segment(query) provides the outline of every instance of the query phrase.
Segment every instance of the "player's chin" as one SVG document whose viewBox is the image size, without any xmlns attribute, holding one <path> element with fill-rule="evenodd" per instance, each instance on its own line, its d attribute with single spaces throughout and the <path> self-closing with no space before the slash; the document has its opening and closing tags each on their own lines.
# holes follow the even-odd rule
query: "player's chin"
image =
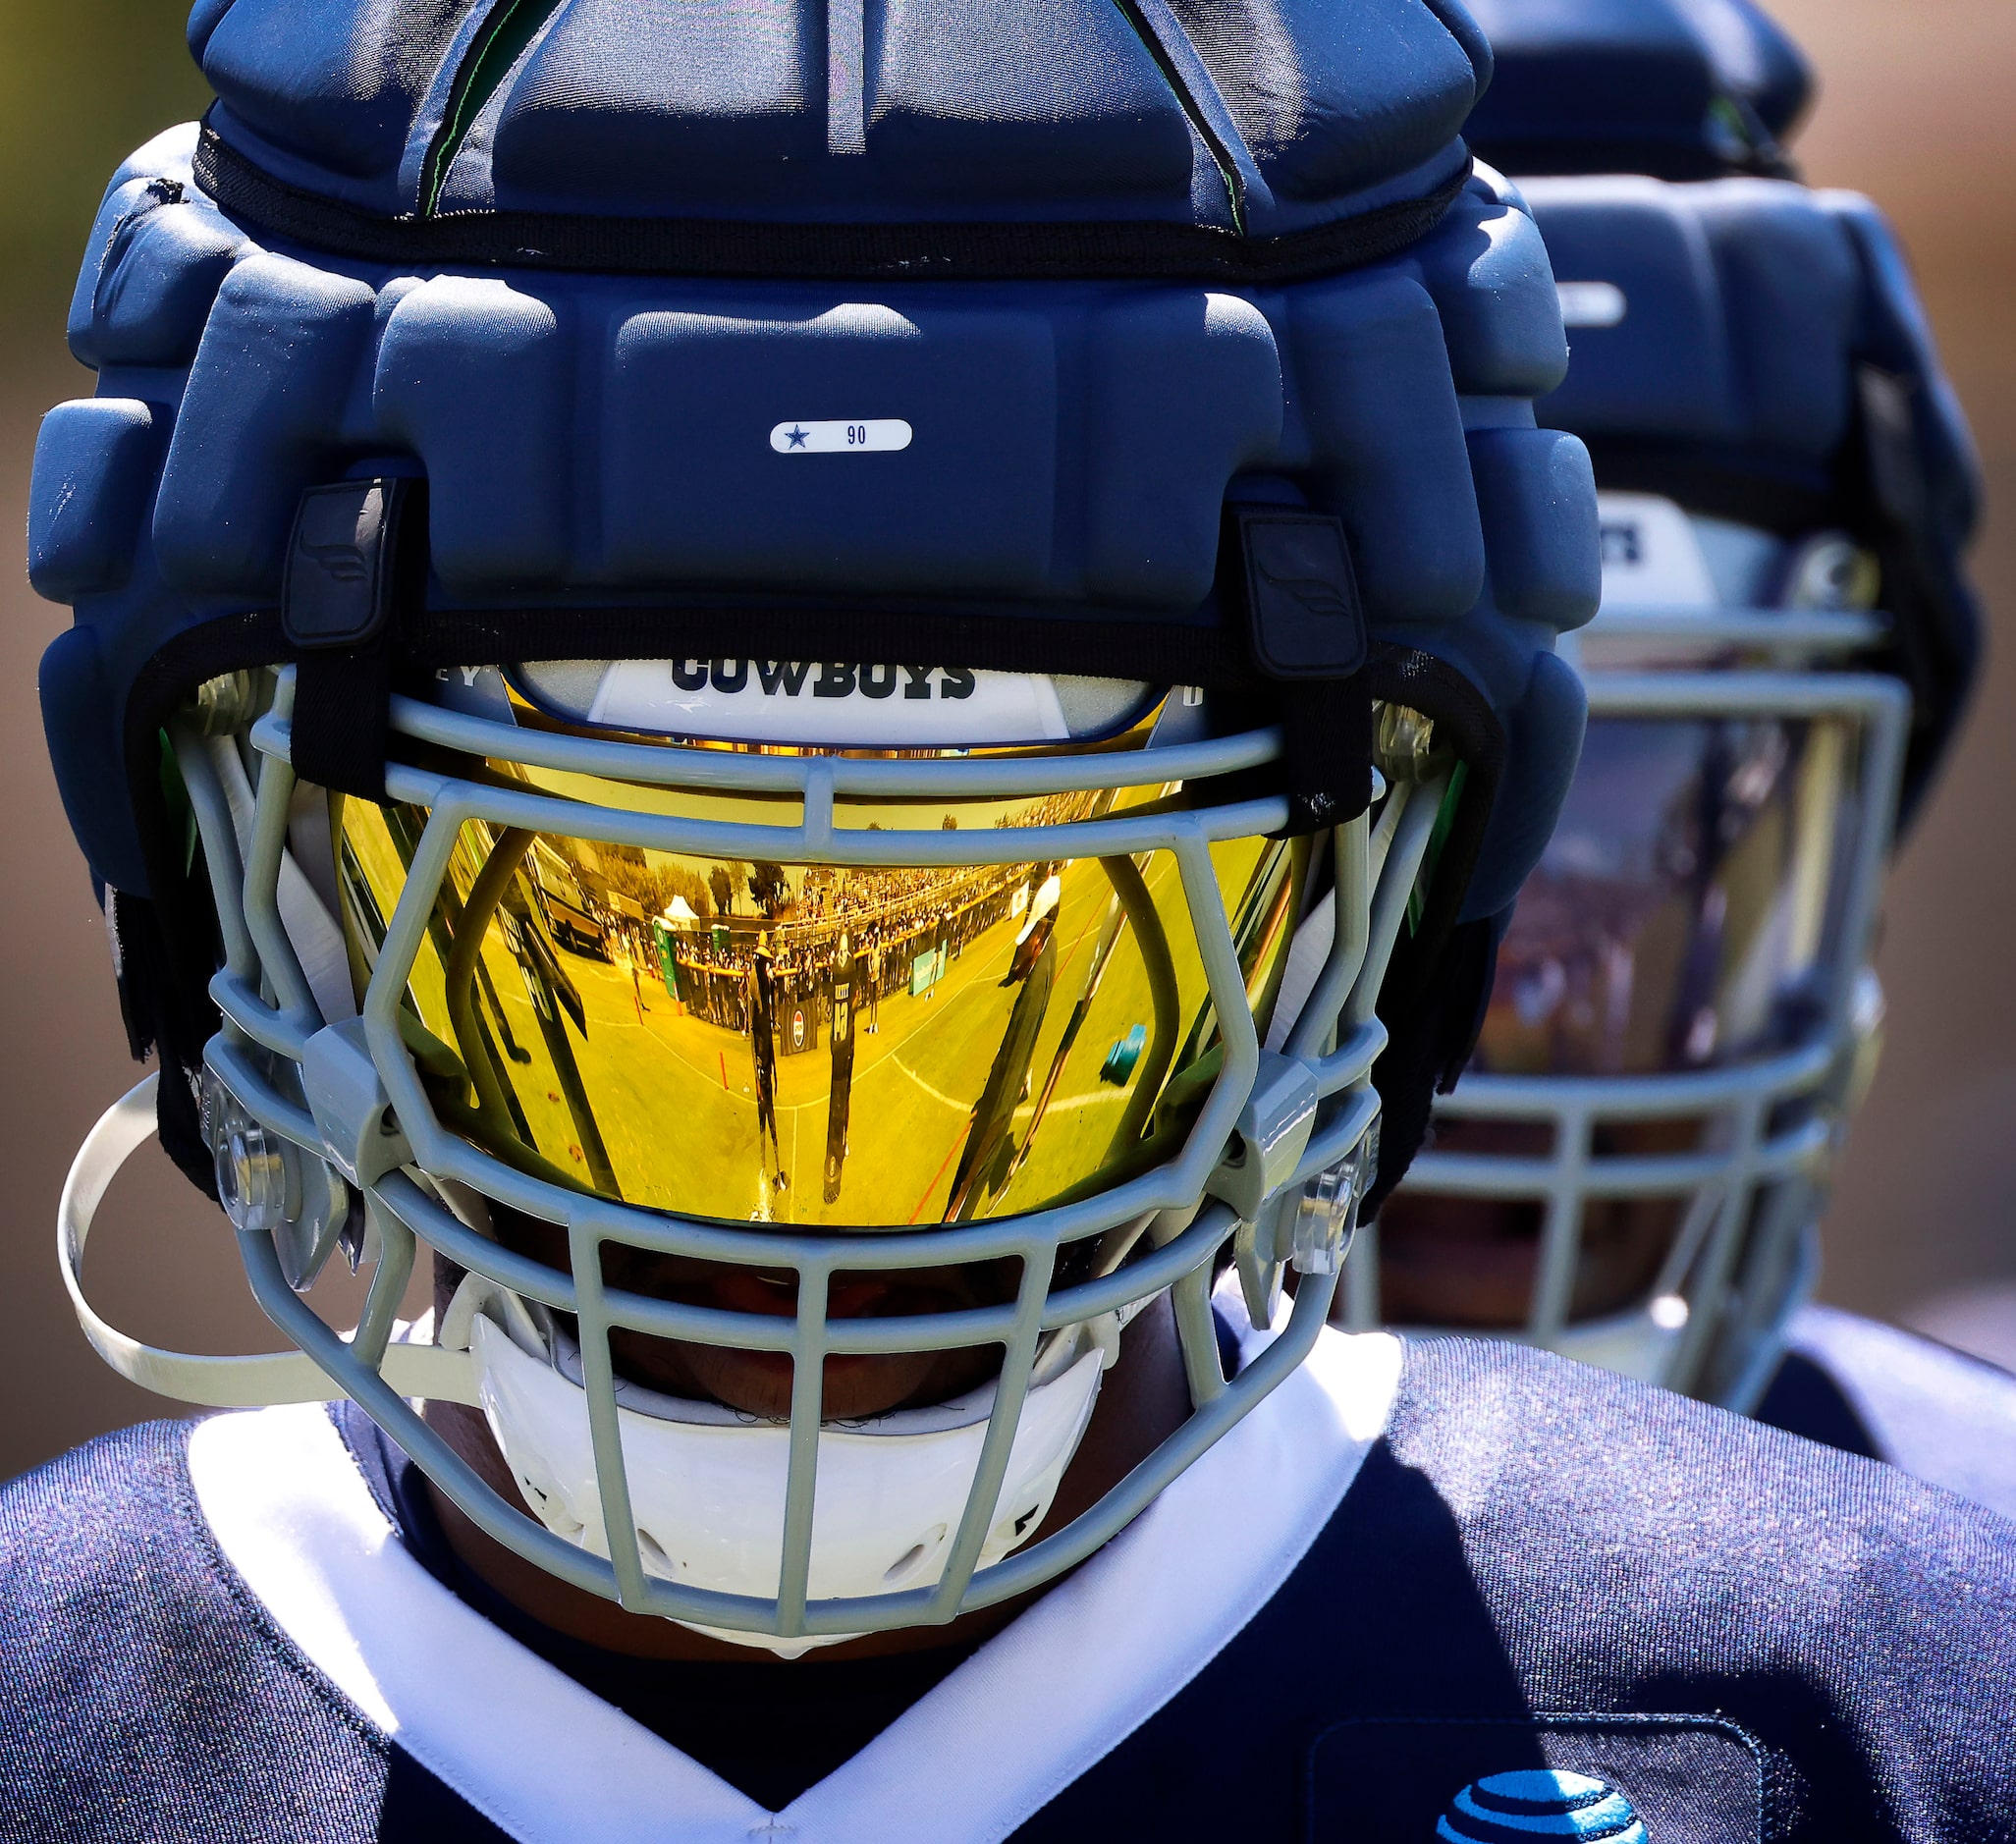
<svg viewBox="0 0 2016 1844">
<path fill-rule="evenodd" d="M 1530 1207 L 1498 1200 L 1401 1195 L 1386 1204 L 1378 1222 L 1380 1315 L 1388 1324 L 1501 1331 L 1527 1323 L 1539 1255 L 1539 1215 Z"/>
<path fill-rule="evenodd" d="M 620 1375 L 666 1393 L 712 1400 L 732 1409 L 766 1420 L 787 1420 L 791 1409 L 793 1367 L 789 1354 L 663 1340 L 618 1330 L 611 1337 L 612 1356 Z M 982 1350 L 877 1355 L 844 1354 L 827 1357 L 822 1374 L 822 1420 L 861 1421 L 904 1407 L 945 1401 L 983 1383 L 994 1368 L 994 1359 Z"/>
<path fill-rule="evenodd" d="M 670 1339 L 617 1328 L 609 1336 L 613 1366 L 620 1379 L 687 1400 L 707 1400 L 761 1419 L 787 1420 L 792 1403 L 792 1362 L 788 1353 Z M 822 1373 L 822 1420 L 865 1420 L 897 1409 L 941 1403 L 984 1383 L 999 1369 L 1000 1347 L 983 1345 L 933 1351 L 827 1356 Z M 789 1271 L 768 1271 L 708 1263 L 615 1246 L 604 1249 L 604 1283 L 651 1298 L 760 1318 L 787 1317 L 796 1310 L 797 1287 Z M 834 1279 L 828 1306 L 833 1320 L 954 1312 L 1012 1298 L 1013 1281 L 999 1263 L 896 1275 L 843 1273 Z M 568 1249 L 564 1230 L 504 1207 L 494 1207 L 493 1217 L 501 1242 L 565 1273 Z"/>
</svg>

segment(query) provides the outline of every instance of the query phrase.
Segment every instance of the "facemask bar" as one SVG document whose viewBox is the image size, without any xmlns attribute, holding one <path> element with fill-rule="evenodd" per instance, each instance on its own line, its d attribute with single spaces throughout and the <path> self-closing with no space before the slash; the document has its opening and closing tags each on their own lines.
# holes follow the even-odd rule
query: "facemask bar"
<svg viewBox="0 0 2016 1844">
<path fill-rule="evenodd" d="M 273 710 L 250 731 L 262 764 L 245 871 L 218 782 L 199 746 L 185 767 L 222 916 L 226 962 L 211 989 L 226 1018 L 205 1058 L 223 1098 L 269 1139 L 284 1166 L 341 1171 L 337 1194 L 361 1197 L 378 1262 L 361 1326 L 348 1339 L 328 1329 L 288 1284 L 274 1221 L 241 1222 L 238 1238 L 255 1296 L 327 1381 L 305 1389 L 298 1355 L 241 1361 L 227 1387 L 232 1402 L 354 1395 L 482 1530 L 562 1579 L 644 1612 L 737 1631 L 815 1637 L 946 1620 L 1039 1587 L 1100 1546 L 1302 1361 L 1322 1329 L 1369 1163 L 1362 1154 L 1379 1112 L 1370 1070 L 1386 1040 L 1371 1007 L 1426 851 L 1447 774 L 1387 805 L 1382 864 L 1365 816 L 1335 830 L 1335 941 L 1285 1056 L 1261 1052 L 1209 849 L 1212 841 L 1265 836 L 1286 823 L 1282 798 L 985 832 L 842 831 L 832 824 L 837 794 L 993 796 L 1200 782 L 1277 759 L 1280 738 L 1269 731 L 1145 751 L 1046 758 L 890 761 L 680 749 L 531 732 L 396 697 L 394 731 L 463 754 L 649 785 L 799 794 L 803 812 L 791 826 L 685 819 L 580 802 L 393 764 L 387 793 L 429 812 L 357 1019 L 325 1025 L 277 906 L 294 775 L 288 765 L 292 674 L 283 672 Z M 1221 1073 L 1175 1159 L 1094 1197 L 1025 1215 L 927 1231 L 793 1234 L 645 1211 L 526 1177 L 446 1130 L 434 1115 L 401 1042 L 398 1008 L 454 843 L 468 819 L 664 850 L 855 865 L 961 865 L 1170 852 L 1178 866 L 1225 1049 Z M 656 1336 L 790 1354 L 793 1365 L 790 1454 L 779 1591 L 774 1599 L 711 1593 L 646 1575 L 631 1515 L 608 1340 L 615 1327 Z M 871 1597 L 807 1601 L 825 1356 L 935 1350 L 999 1344 L 1005 1353 L 981 1456 L 948 1563 L 937 1585 Z M 552 1534 L 493 1491 L 417 1415 L 405 1394 L 474 1400 L 468 1354 L 387 1342 L 419 1241 L 500 1288 L 575 1317 L 610 1562 Z M 976 1573 L 1034 1362 L 1048 1334 L 1124 1315 L 1171 1292 L 1194 1414 L 1121 1484 L 1060 1532 Z M 603 1244 L 795 1273 L 799 1306 L 788 1320 L 681 1305 L 604 1287 Z M 1012 1304 L 895 1319 L 828 1319 L 826 1293 L 836 1271 L 919 1269 L 1012 1258 L 1022 1274 Z M 1290 1263 L 1307 1275 L 1281 1334 L 1229 1383 L 1221 1372 L 1209 1295 L 1217 1252 L 1234 1237 L 1264 1299 Z M 447 1180 L 568 1229 L 572 1274 L 552 1270 L 491 1242 L 442 1202 Z M 1053 1293 L 1059 1248 L 1094 1236 L 1122 1254 L 1139 1239 L 1149 1252 Z M 214 1360 L 147 1352 L 153 1386 L 207 1400 Z M 101 1179 L 84 1171 L 65 1221 L 72 1276 Z M 1352 1181 L 1302 1209 L 1304 1191 L 1349 1164 Z M 109 1339 L 98 1347 L 120 1369 L 139 1360 Z"/>
<path fill-rule="evenodd" d="M 1415 1159 L 1404 1189 L 1415 1194 L 1540 1200 L 1546 1211 L 1528 1321 L 1508 1335 L 1685 1391 L 1712 1382 L 1731 1407 L 1768 1378 L 1785 1319 L 1817 1275 L 1817 1264 L 1787 1246 L 1810 1236 L 1845 1128 L 1845 1108 L 1866 1028 L 1856 1017 L 1880 900 L 1910 709 L 1907 689 L 1889 677 L 1783 665 L 1727 671 L 1585 669 L 1591 718 L 1848 718 L 1859 724 L 1864 819 L 1843 888 L 1840 942 L 1821 1022 L 1795 1051 L 1716 1070 L 1638 1076 L 1507 1075 L 1474 1071 L 1436 1106 L 1438 1118 L 1545 1121 L 1553 1131 L 1552 1154 L 1532 1157 L 1425 1151 Z M 1685 1198 L 1685 1213 L 1660 1275 L 1639 1309 L 1595 1322 L 1568 1324 L 1586 1203 L 1610 1198 Z M 1780 658 L 1860 649 L 1885 630 L 1881 617 L 1815 612 L 1635 610 L 1626 618 L 1601 619 L 1572 639 L 1648 638 L 1765 648 Z M 1720 1137 L 1705 1150 L 1657 1156 L 1598 1154 L 1594 1142 L 1599 1125 L 1656 1118 L 1702 1118 Z M 1343 1278 L 1343 1322 L 1356 1329 L 1381 1325 L 1376 1221 Z M 1742 1289 L 1772 1274 L 1780 1297 L 1771 1315 L 1746 1311 Z M 1722 1349 L 1733 1336 L 1760 1348 Z"/>
</svg>

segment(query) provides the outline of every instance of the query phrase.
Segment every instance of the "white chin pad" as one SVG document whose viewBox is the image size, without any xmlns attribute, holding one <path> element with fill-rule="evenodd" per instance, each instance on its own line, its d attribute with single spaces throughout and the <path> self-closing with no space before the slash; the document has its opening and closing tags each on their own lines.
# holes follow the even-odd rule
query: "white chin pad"
<svg viewBox="0 0 2016 1844">
<path fill-rule="evenodd" d="M 783 1424 L 661 1419 L 619 1406 L 618 1414 L 640 1550 L 647 1573 L 689 1587 L 767 1599 L 778 1594 L 790 1430 Z M 907 1433 L 903 1411 L 876 1418 L 870 1432 L 830 1425 L 820 1432 L 808 1593 L 810 1600 L 853 1598 L 927 1586 L 939 1580 L 964 1508 L 987 1431 L 988 1390 L 969 1423 Z M 546 1361 L 519 1348 L 489 1317 L 477 1315 L 471 1336 L 482 1408 L 527 1504 L 549 1530 L 599 1555 L 610 1553 L 596 1483 L 585 1392 Z M 1026 1393 L 997 1509 L 978 1560 L 984 1568 L 1026 1541 L 1041 1524 L 1092 1414 L 1103 1372 L 1097 1346 Z M 779 1640 L 767 1635 L 698 1627 L 722 1638 L 793 1655 L 832 1639 Z"/>
</svg>

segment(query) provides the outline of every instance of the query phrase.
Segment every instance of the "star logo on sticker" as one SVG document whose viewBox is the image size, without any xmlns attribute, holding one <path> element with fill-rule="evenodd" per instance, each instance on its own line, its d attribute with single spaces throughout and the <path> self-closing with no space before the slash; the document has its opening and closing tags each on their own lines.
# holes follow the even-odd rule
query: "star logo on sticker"
<svg viewBox="0 0 2016 1844">
<path fill-rule="evenodd" d="M 802 449 L 805 445 L 808 432 L 796 424 L 788 432 L 788 439 L 791 447 L 795 449 Z"/>
</svg>

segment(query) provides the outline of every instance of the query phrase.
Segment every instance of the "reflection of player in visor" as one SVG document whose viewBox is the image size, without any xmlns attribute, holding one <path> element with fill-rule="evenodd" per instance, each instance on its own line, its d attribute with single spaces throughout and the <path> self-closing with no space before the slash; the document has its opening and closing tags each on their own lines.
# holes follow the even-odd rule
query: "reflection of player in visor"
<svg viewBox="0 0 2016 1844">
<path fill-rule="evenodd" d="M 593 1184 L 613 1187 L 617 1181 L 572 1048 L 561 1021 L 564 1013 L 584 1039 L 587 1034 L 586 1012 L 579 991 L 561 963 L 555 937 L 549 932 L 550 909 L 529 899 L 534 893 L 543 895 L 543 886 L 521 870 L 505 883 L 500 908 L 507 942 L 518 963 L 570 1113 L 580 1138 L 582 1157 Z M 481 924 L 481 903 L 464 916 L 464 934 L 473 934 Z M 514 838 L 508 833 L 498 842 L 499 859 L 508 856 Z M 461 970 L 452 962 L 451 979 Z"/>
<path fill-rule="evenodd" d="M 1054 895 L 1051 908 L 1037 915 L 1032 904 L 1032 924 L 1016 943 L 1010 966 L 1000 984 L 1019 988 L 1006 1029 L 993 1058 L 954 1175 L 947 1213 L 947 1220 L 961 1220 L 971 1215 L 981 1196 L 1001 1190 L 1013 1150 L 1008 1137 L 1012 1113 L 1025 1095 L 1038 1033 L 1047 1013 L 1057 969 Z"/>
<path fill-rule="evenodd" d="M 518 966 L 568 1114 L 578 1139 L 568 1151 L 584 1165 L 590 1183 L 615 1195 L 622 1195 L 562 1014 L 586 1038 L 588 1018 L 578 990 L 562 964 L 548 931 L 542 886 L 522 867 L 535 837 L 527 831 L 501 832 L 476 874 L 466 901 L 459 907 L 444 970 L 447 1009 L 477 1096 L 477 1117 L 491 1133 L 507 1118 L 516 1129 L 524 1123 L 522 1109 L 493 1058 L 490 1035 L 477 1015 L 472 989 L 481 963 L 480 949 L 490 917 L 498 916 L 503 938 Z M 482 984 L 506 1036 L 510 1027 L 486 971 Z"/>
</svg>

